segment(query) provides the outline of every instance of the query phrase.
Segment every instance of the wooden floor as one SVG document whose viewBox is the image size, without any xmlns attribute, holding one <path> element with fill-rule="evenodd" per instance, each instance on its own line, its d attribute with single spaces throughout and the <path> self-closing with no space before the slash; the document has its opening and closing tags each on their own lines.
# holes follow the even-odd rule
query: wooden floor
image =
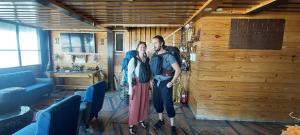
<svg viewBox="0 0 300 135">
<path fill-rule="evenodd" d="M 249 122 L 227 121 L 198 120 L 194 119 L 193 114 L 187 106 L 180 106 L 176 108 L 176 116 L 175 118 L 178 135 L 243 135 L 281 135 L 281 130 L 285 129 L 284 123 L 265 123 Z M 103 109 L 99 113 L 100 118 L 92 120 L 91 129 L 86 130 L 80 129 L 80 135 L 127 135 L 128 133 L 128 107 L 126 103 L 120 99 L 118 92 L 107 92 L 105 98 Z M 155 134 L 162 135 L 166 135 L 170 134 L 170 126 L 169 121 L 166 114 L 164 114 L 164 117 L 167 122 L 160 131 L 153 128 L 153 125 L 158 119 L 152 104 L 151 105 L 150 112 L 148 122 L 151 127 L 145 130 L 138 126 L 137 130 L 139 135 Z M 59 98 L 72 94 L 75 91 L 60 91 L 53 94 L 51 98 L 43 101 L 34 107 L 38 110 L 45 107 L 50 103 Z"/>
</svg>

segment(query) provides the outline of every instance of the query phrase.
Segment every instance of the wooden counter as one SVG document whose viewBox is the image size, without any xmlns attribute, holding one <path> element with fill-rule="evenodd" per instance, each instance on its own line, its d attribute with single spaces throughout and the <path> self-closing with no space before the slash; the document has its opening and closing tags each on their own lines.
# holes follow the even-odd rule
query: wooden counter
<svg viewBox="0 0 300 135">
<path fill-rule="evenodd" d="M 99 78 L 100 71 L 88 71 L 84 72 L 47 72 L 48 76 L 52 78 L 55 78 L 57 87 L 62 87 L 65 89 L 85 89 L 90 85 L 94 84 L 100 80 L 101 78 L 100 76 Z"/>
</svg>

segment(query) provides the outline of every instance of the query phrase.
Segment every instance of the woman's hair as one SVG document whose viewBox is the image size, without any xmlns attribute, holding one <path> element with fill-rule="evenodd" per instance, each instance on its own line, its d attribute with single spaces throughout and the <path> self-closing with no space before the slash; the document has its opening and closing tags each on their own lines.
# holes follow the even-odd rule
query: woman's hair
<svg viewBox="0 0 300 135">
<path fill-rule="evenodd" d="M 146 42 L 140 41 L 137 45 L 136 49 L 137 51 L 140 45 L 145 45 L 146 49 L 147 47 Z"/>
<path fill-rule="evenodd" d="M 159 42 L 162 43 L 162 48 L 165 48 L 166 47 L 164 38 L 160 35 L 157 35 L 152 38 L 154 39 L 158 39 Z"/>
<path fill-rule="evenodd" d="M 137 52 L 140 45 L 145 45 L 146 49 L 147 47 L 146 42 L 140 41 L 137 46 L 136 48 Z M 144 55 L 146 58 L 147 56 L 146 51 Z"/>
</svg>

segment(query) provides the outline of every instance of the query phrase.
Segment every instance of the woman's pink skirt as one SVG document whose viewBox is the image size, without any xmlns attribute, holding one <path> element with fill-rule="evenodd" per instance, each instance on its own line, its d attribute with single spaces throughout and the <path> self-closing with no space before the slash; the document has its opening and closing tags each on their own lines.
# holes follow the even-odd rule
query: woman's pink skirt
<svg viewBox="0 0 300 135">
<path fill-rule="evenodd" d="M 128 97 L 130 98 L 129 105 L 129 122 L 128 120 L 129 125 L 134 125 L 138 123 L 139 121 L 143 121 L 148 118 L 149 100 L 149 83 L 140 83 L 137 79 L 136 83 L 137 84 L 133 86 L 133 89 L 132 96 Z"/>
</svg>

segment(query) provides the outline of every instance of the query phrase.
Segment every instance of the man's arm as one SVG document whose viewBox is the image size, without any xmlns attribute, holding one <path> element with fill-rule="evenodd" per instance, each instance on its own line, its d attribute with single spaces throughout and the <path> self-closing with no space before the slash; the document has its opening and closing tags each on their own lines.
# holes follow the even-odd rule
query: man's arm
<svg viewBox="0 0 300 135">
<path fill-rule="evenodd" d="M 175 73 L 171 81 L 173 83 L 173 85 L 179 76 L 181 72 L 180 66 L 179 66 L 177 62 L 171 65 L 172 67 L 175 71 Z"/>
<path fill-rule="evenodd" d="M 172 87 L 175 82 L 179 76 L 181 72 L 181 70 L 177 62 L 175 63 L 174 63 L 171 65 L 172 67 L 175 71 L 175 73 L 172 79 L 167 85 L 168 88 Z"/>
</svg>

